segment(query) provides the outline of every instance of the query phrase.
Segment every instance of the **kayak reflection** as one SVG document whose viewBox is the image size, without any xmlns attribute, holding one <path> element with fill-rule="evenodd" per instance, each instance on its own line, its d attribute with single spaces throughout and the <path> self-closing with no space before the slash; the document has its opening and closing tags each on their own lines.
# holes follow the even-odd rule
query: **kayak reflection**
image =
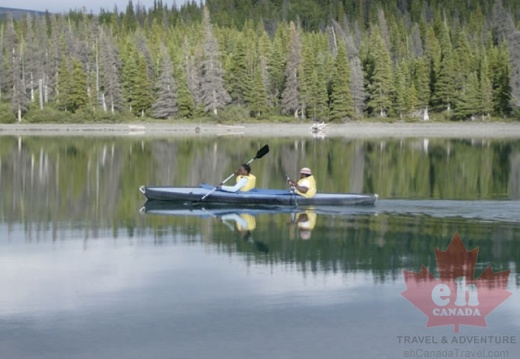
<svg viewBox="0 0 520 359">
<path fill-rule="evenodd" d="M 259 249 L 264 251 L 268 250 L 266 244 L 262 245 L 259 241 L 253 239 L 253 233 L 257 226 L 256 216 L 261 215 L 285 214 L 290 215 L 286 223 L 289 225 L 289 238 L 307 240 L 311 239 L 313 230 L 316 225 L 317 211 L 314 207 L 303 208 L 282 206 L 281 207 L 273 206 L 244 205 L 240 206 L 234 205 L 213 205 L 206 204 L 205 206 L 176 203 L 164 201 L 151 201 L 145 203 L 140 212 L 146 214 L 174 216 L 197 216 L 203 218 L 211 217 L 218 219 L 222 223 L 232 232 L 238 234 L 238 237 L 255 244 Z"/>
</svg>

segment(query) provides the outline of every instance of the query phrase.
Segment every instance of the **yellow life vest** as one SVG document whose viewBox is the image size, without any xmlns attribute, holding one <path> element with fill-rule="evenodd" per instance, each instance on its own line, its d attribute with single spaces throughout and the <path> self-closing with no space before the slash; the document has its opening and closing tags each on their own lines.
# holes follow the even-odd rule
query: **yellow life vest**
<svg viewBox="0 0 520 359">
<path fill-rule="evenodd" d="M 256 187 L 256 178 L 254 175 L 250 174 L 247 176 L 243 176 L 241 175 L 237 176 L 236 181 L 237 179 L 237 184 L 240 180 L 240 179 L 244 177 L 248 179 L 248 181 L 246 185 L 239 190 L 242 191 L 248 191 Z"/>
<path fill-rule="evenodd" d="M 249 230 L 250 231 L 254 230 L 256 227 L 256 222 L 255 217 L 249 214 L 245 213 L 241 214 L 240 213 L 240 217 L 245 221 L 243 222 L 247 223 L 247 224 L 245 228 L 242 228 L 242 226 L 238 221 L 236 224 L 238 230 L 241 231 Z"/>
<path fill-rule="evenodd" d="M 300 195 L 306 198 L 310 198 L 314 196 L 317 192 L 316 183 L 314 176 L 311 176 L 313 175 L 303 178 L 298 181 L 298 185 L 301 186 L 303 182 L 308 181 L 308 189 L 306 193 L 301 192 L 296 189 L 295 192 Z"/>
</svg>

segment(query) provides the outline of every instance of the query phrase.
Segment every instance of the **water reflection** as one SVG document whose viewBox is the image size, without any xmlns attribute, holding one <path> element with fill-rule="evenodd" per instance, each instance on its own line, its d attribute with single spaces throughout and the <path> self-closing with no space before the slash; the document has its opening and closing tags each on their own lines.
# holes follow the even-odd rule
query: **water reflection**
<svg viewBox="0 0 520 359">
<path fill-rule="evenodd" d="M 469 245 L 482 248 L 479 259 L 483 264 L 491 262 L 496 270 L 516 269 L 519 264 L 520 247 L 517 238 L 520 233 L 518 218 L 520 218 L 520 206 L 514 201 L 426 201 L 382 200 L 373 207 L 343 206 L 326 206 L 307 209 L 292 207 L 230 207 L 222 206 L 206 207 L 181 205 L 177 207 L 167 203 L 155 202 L 147 203 L 141 211 L 158 216 L 147 216 L 149 225 L 168 218 L 178 231 L 192 232 L 191 224 L 199 226 L 211 244 L 235 255 L 247 254 L 255 258 L 255 262 L 271 265 L 295 265 L 302 272 L 325 273 L 369 271 L 376 282 L 395 281 L 403 269 L 418 271 L 423 264 L 432 262 L 433 248 L 443 248 L 454 232 L 458 231 Z M 269 253 L 256 251 L 254 246 L 237 245 L 236 241 L 230 241 L 230 232 L 237 235 L 231 238 L 239 238 L 240 233 L 263 243 L 269 249 Z M 247 222 L 243 217 L 244 213 L 254 220 L 254 230 L 238 230 L 247 228 Z M 224 216 L 229 219 L 228 227 L 217 219 Z M 520 276 L 514 274 L 511 279 L 520 284 Z M 190 221 L 190 227 L 185 227 L 189 217 L 195 217 L 196 221 Z M 164 236 L 164 224 L 159 233 Z"/>
<path fill-rule="evenodd" d="M 312 231 L 316 224 L 317 214 L 314 209 L 308 209 L 300 212 L 296 212 L 291 215 L 291 222 L 290 222 L 292 230 L 291 233 L 291 240 L 295 237 L 294 232 L 295 226 L 298 232 L 299 238 L 303 240 L 307 240 L 311 239 Z"/>
<path fill-rule="evenodd" d="M 425 318 L 399 294 L 406 288 L 402 270 L 419 272 L 424 264 L 435 277 L 439 277 L 433 248 L 444 248 L 457 231 L 468 248 L 480 247 L 474 274 L 480 275 L 489 264 L 495 272 L 511 270 L 507 289 L 517 296 L 520 283 L 520 207 L 517 200 L 520 190 L 520 144 L 516 141 L 409 140 L 271 139 L 269 156 L 254 164 L 259 187 L 283 188 L 283 174 L 297 172 L 303 161 L 315 170 L 320 188 L 329 192 L 376 192 L 382 195 L 374 207 L 251 208 L 149 205 L 137 190 L 141 184 L 194 185 L 200 182 L 216 183 L 265 142 L 232 139 L 64 138 L 0 138 L 0 281 L 3 285 L 0 314 L 0 351 L 7 357 L 41 358 L 43 341 L 48 358 L 84 357 L 111 358 L 118 352 L 120 357 L 261 358 L 269 356 L 309 358 L 353 356 L 361 358 L 403 357 L 404 347 L 397 342 L 396 335 L 446 335 L 445 328 L 425 328 Z M 518 332 L 519 314 L 518 301 L 510 297 L 487 318 L 493 333 L 507 335 Z M 464 327 L 464 335 L 483 335 L 480 328 Z M 517 347 L 499 347 L 511 351 L 511 358 L 519 355 Z"/>
</svg>

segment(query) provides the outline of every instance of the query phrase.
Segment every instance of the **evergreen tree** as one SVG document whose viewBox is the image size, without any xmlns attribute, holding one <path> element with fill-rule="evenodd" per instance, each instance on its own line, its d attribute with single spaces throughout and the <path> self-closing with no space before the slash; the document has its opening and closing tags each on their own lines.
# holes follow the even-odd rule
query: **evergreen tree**
<svg viewBox="0 0 520 359">
<path fill-rule="evenodd" d="M 335 75 L 332 84 L 331 98 L 330 121 L 342 121 L 351 118 L 354 114 L 354 104 L 350 90 L 350 68 L 346 50 L 346 46 L 342 41 L 338 41 L 337 53 L 335 61 Z"/>
<path fill-rule="evenodd" d="M 202 65 L 199 64 L 202 62 L 202 48 L 197 45 L 194 49 L 194 54 L 190 53 L 188 40 L 189 39 L 185 38 L 183 43 L 184 61 L 184 71 L 186 75 L 186 85 L 190 92 L 190 96 L 193 100 L 196 106 L 200 106 L 202 103 L 201 78 L 201 69 Z"/>
<path fill-rule="evenodd" d="M 171 59 L 166 50 L 162 50 L 162 69 L 161 71 L 155 87 L 156 91 L 156 99 L 152 106 L 152 117 L 157 118 L 170 118 L 177 114 L 179 110 L 177 102 L 177 86 L 174 77 L 174 71 Z"/>
<path fill-rule="evenodd" d="M 412 81 L 409 88 L 404 92 L 408 94 L 405 100 L 405 105 L 408 112 L 414 113 L 419 107 L 418 92 L 416 89 L 415 85 Z M 422 112 L 427 111 L 427 107 L 423 108 L 420 108 L 424 111 Z"/>
<path fill-rule="evenodd" d="M 250 77 L 247 60 L 247 54 L 246 39 L 244 39 L 237 33 L 234 43 L 234 48 L 230 56 L 230 64 L 227 68 L 226 74 L 227 90 L 232 99 L 232 102 L 237 104 L 244 105 L 245 103 L 251 88 Z"/>
<path fill-rule="evenodd" d="M 38 59 L 42 58 L 41 49 L 43 44 L 38 44 L 32 25 L 32 16 L 29 14 L 25 14 L 26 32 L 24 39 L 24 52 L 23 61 L 24 77 L 26 80 L 26 86 L 30 93 L 30 102 L 35 102 L 35 92 L 38 88 L 38 79 L 42 77 L 38 73 L 39 67 Z"/>
<path fill-rule="evenodd" d="M 213 33 L 213 32 L 208 9 L 205 6 L 203 10 L 203 15 L 205 35 L 204 60 L 201 67 L 201 83 L 200 88 L 202 101 L 205 107 L 205 111 L 210 111 L 217 116 L 218 108 L 222 108 L 232 100 L 224 87 L 223 73 L 219 59 L 218 45 Z"/>
<path fill-rule="evenodd" d="M 413 77 L 413 86 L 416 91 L 417 97 L 417 106 L 421 109 L 426 109 L 430 101 L 431 94 L 430 89 L 430 77 L 427 65 L 423 57 L 416 59 L 414 66 Z"/>
<path fill-rule="evenodd" d="M 7 97 L 10 101 L 12 110 L 15 114 L 19 122 L 21 122 L 23 114 L 27 113 L 28 105 L 28 100 L 25 88 L 22 71 L 22 47 L 16 34 L 14 27 L 14 20 L 9 16 L 7 23 L 5 47 L 6 45 L 6 65 L 5 69 L 6 81 L 2 81 L 6 86 Z"/>
<path fill-rule="evenodd" d="M 489 69 L 487 57 L 484 55 L 481 62 L 479 72 L 479 76 L 480 94 L 479 99 L 480 103 L 479 108 L 481 114 L 486 115 L 490 115 L 493 111 L 493 94 L 491 81 L 489 77 Z"/>
<path fill-rule="evenodd" d="M 188 88 L 186 81 L 181 76 L 178 86 L 178 98 L 177 102 L 178 102 L 179 115 L 184 118 L 190 118 L 193 116 L 195 108 L 195 103 Z"/>
<path fill-rule="evenodd" d="M 286 82 L 285 83 L 285 87 L 282 93 L 282 114 L 292 114 L 296 117 L 298 117 L 298 113 L 301 109 L 300 94 L 300 84 L 298 76 L 298 71 L 301 61 L 301 47 L 300 36 L 293 22 L 290 22 L 290 30 L 289 53 L 286 64 L 285 73 Z"/>
<path fill-rule="evenodd" d="M 123 109 L 123 99 L 120 81 L 120 69 L 121 67 L 117 50 L 110 37 L 103 32 L 100 33 L 100 54 L 103 70 L 102 74 L 101 99 L 102 108 L 107 111 L 114 113 Z"/>
<path fill-rule="evenodd" d="M 69 89 L 67 108 L 73 113 L 77 112 L 80 109 L 85 109 L 88 104 L 87 81 L 87 76 L 85 72 L 82 67 L 81 63 L 77 59 L 72 59 L 72 66 L 71 81 Z"/>
<path fill-rule="evenodd" d="M 268 36 L 264 28 L 262 23 L 259 23 L 259 27 L 258 32 L 259 32 L 258 41 L 258 51 L 260 71 L 261 77 L 268 106 L 271 107 L 276 103 L 275 99 L 269 95 L 268 89 L 270 89 L 272 81 L 269 71 L 269 62 L 271 58 L 272 52 L 272 45 Z"/>
<path fill-rule="evenodd" d="M 517 60 L 520 59 L 520 31 L 516 30 L 509 36 L 508 46 L 510 54 L 510 76 L 511 96 L 512 104 L 517 112 L 520 111 L 520 61 Z"/>
<path fill-rule="evenodd" d="M 268 62 L 268 70 L 270 82 L 270 85 L 268 89 L 269 99 L 276 105 L 281 98 L 284 87 L 285 81 L 286 55 L 286 49 L 288 42 L 288 37 L 287 33 L 289 32 L 286 25 L 282 23 L 277 29 L 273 41 L 273 48 L 271 56 Z"/>
<path fill-rule="evenodd" d="M 329 51 L 327 42 L 323 45 L 321 40 L 325 38 L 316 34 L 310 34 L 304 38 L 304 44 L 302 47 L 302 60 L 299 71 L 300 85 L 300 98 L 302 106 L 302 116 L 305 117 L 319 118 L 326 117 L 328 110 L 328 102 L 327 83 L 329 74 L 326 70 L 328 65 L 325 51 Z"/>
<path fill-rule="evenodd" d="M 355 109 L 355 115 L 362 118 L 365 108 L 365 104 L 366 94 L 364 84 L 364 77 L 363 73 L 362 62 L 359 56 L 359 51 L 356 46 L 353 38 L 349 35 L 346 36 L 347 52 L 348 56 L 351 70 L 350 83 L 350 89 L 354 103 Z"/>
<path fill-rule="evenodd" d="M 367 95 L 368 93 L 367 108 L 370 113 L 382 117 L 386 117 L 392 105 L 391 95 L 393 92 L 393 77 L 390 57 L 382 38 L 377 27 L 373 27 L 370 39 L 370 49 L 368 53 L 366 62 L 367 84 Z"/>
<path fill-rule="evenodd" d="M 248 100 L 249 104 L 249 108 L 252 115 L 257 117 L 266 112 L 267 112 L 267 104 L 266 91 L 262 79 L 261 66 L 257 65 L 254 71 L 254 75 L 251 87 L 250 95 Z"/>
<path fill-rule="evenodd" d="M 72 82 L 72 77 L 69 69 L 68 62 L 65 58 L 61 63 L 57 79 L 57 86 L 56 90 L 57 94 L 55 98 L 59 108 L 65 111 L 69 111 L 71 103 L 70 95 L 73 87 Z"/>
<path fill-rule="evenodd" d="M 493 100 L 493 108 L 495 113 L 499 115 L 506 116 L 510 115 L 512 110 L 510 105 L 511 99 L 510 73 L 509 62 L 509 54 L 506 47 L 504 43 L 502 45 L 493 49 L 491 53 L 490 62 L 490 69 Z"/>
<path fill-rule="evenodd" d="M 150 109 L 154 101 L 152 93 L 152 83 L 149 77 L 148 70 L 147 72 L 148 67 L 145 58 L 141 55 L 139 59 L 137 76 L 135 80 L 134 97 L 132 104 L 132 107 L 135 114 L 144 117 L 145 112 Z"/>
<path fill-rule="evenodd" d="M 441 60 L 441 50 L 440 46 L 439 41 L 433 29 L 433 27 L 429 26 L 426 31 L 425 40 L 425 55 L 427 62 L 429 75 L 430 93 L 433 95 L 437 85 L 437 77 L 439 72 Z"/>
<path fill-rule="evenodd" d="M 439 70 L 436 76 L 435 88 L 432 97 L 433 108 L 438 111 L 443 111 L 445 110 L 450 111 L 453 103 L 454 103 L 456 95 L 455 90 L 455 76 L 453 60 L 451 51 L 446 50 L 442 57 Z"/>
<path fill-rule="evenodd" d="M 122 63 L 121 76 L 121 80 L 122 94 L 127 107 L 129 111 L 133 112 L 134 109 L 133 106 L 135 102 L 135 95 L 137 77 L 139 76 L 139 72 L 138 65 L 139 57 L 137 52 L 132 42 L 128 40 L 123 48 L 121 59 Z"/>
<path fill-rule="evenodd" d="M 454 114 L 456 118 L 466 119 L 474 115 L 479 112 L 480 103 L 479 98 L 480 97 L 479 90 L 479 86 L 477 74 L 473 72 L 469 75 L 468 80 L 463 89 L 456 103 Z"/>
<path fill-rule="evenodd" d="M 395 91 L 393 95 L 393 109 L 396 115 L 402 119 L 405 115 L 409 109 L 410 104 L 407 104 L 407 98 L 410 96 L 407 96 L 407 88 L 406 77 L 402 68 L 399 64 L 397 64 L 394 71 L 394 89 Z"/>
</svg>

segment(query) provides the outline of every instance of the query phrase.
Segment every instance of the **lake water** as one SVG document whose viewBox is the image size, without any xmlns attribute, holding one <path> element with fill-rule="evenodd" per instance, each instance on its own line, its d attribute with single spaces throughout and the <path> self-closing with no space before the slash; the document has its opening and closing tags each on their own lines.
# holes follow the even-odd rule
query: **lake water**
<svg viewBox="0 0 520 359">
<path fill-rule="evenodd" d="M 520 143 L 516 140 L 402 139 L 281 138 L 265 139 L 236 138 L 60 137 L 0 137 L 0 358 L 299 358 L 520 357 L 520 289 Z M 192 206 L 145 206 L 139 185 L 187 185 L 220 183 L 241 163 L 249 161 L 266 142 L 271 152 L 251 165 L 259 187 L 286 188 L 285 174 L 295 177 L 302 166 L 313 168 L 320 191 L 378 193 L 380 197 L 375 206 L 336 208 L 227 208 Z M 431 298 L 455 302 L 455 291 L 460 289 L 466 309 L 480 309 L 484 322 L 464 322 L 462 316 L 451 316 L 455 324 L 428 326 L 429 318 L 419 307 Z M 450 283 L 445 275 L 470 269 L 462 288 L 450 287 L 453 293 L 408 288 L 426 281 L 406 281 L 404 271 L 419 273 L 423 265 L 439 283 Z M 468 251 L 478 248 L 478 257 L 456 252 L 451 263 L 437 262 L 435 248 L 445 251 L 457 234 Z M 472 296 L 479 299 L 479 305 L 469 306 Z M 511 271 L 499 281 L 496 272 Z M 480 276 L 489 265 L 493 274 Z"/>
</svg>

